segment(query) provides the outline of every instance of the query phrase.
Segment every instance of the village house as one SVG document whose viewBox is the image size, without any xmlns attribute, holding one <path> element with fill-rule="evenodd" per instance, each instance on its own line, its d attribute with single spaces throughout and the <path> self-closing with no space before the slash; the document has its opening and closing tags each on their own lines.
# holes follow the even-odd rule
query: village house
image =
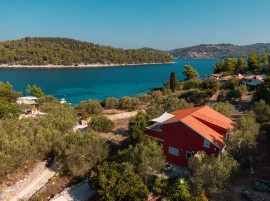
<svg viewBox="0 0 270 201">
<path fill-rule="evenodd" d="M 262 76 L 256 75 L 251 75 L 249 76 L 245 76 L 242 80 L 243 84 L 245 84 L 251 86 L 256 86 L 262 84 L 264 80 Z"/>
<path fill-rule="evenodd" d="M 221 74 L 211 74 L 207 77 L 209 78 L 213 78 L 218 79 L 221 77 Z"/>
<path fill-rule="evenodd" d="M 160 117 L 151 120 L 154 124 L 148 127 L 146 132 L 151 137 L 156 139 L 163 144 L 164 155 L 165 155 L 168 162 L 183 166 L 187 166 L 188 160 L 192 158 L 197 151 L 204 151 L 207 155 L 215 154 L 219 154 L 223 149 L 225 145 L 225 140 L 228 130 L 234 128 L 234 122 L 230 119 L 226 117 L 207 106 L 200 106 L 202 107 L 197 107 L 175 111 L 171 113 L 165 113 Z"/>
<path fill-rule="evenodd" d="M 27 96 L 23 97 L 18 97 L 16 101 L 17 104 L 21 104 L 32 105 L 36 105 L 36 100 L 39 98 L 32 96 Z"/>
</svg>

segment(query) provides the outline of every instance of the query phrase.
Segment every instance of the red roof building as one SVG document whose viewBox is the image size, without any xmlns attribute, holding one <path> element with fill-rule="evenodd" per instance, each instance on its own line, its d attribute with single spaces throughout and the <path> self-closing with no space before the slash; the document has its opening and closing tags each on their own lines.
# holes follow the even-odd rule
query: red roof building
<svg viewBox="0 0 270 201">
<path fill-rule="evenodd" d="M 202 107 L 197 107 L 175 111 L 171 113 L 165 113 L 158 118 L 151 120 L 155 123 L 147 128 L 147 134 L 152 137 L 160 141 L 163 145 L 164 153 L 168 162 L 174 163 L 183 166 L 187 166 L 188 160 L 198 151 L 203 151 L 208 155 L 220 153 L 225 145 L 225 140 L 228 129 L 234 129 L 234 122 L 228 118 L 207 106 L 200 106 Z"/>
</svg>

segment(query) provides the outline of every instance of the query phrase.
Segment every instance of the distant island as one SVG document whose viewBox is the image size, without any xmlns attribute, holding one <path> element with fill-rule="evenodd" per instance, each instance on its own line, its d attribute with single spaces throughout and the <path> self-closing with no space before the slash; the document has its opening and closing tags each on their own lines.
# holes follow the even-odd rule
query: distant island
<svg viewBox="0 0 270 201">
<path fill-rule="evenodd" d="M 107 46 L 103 46 L 87 42 L 84 42 L 72 39 L 65 38 L 35 37 L 27 37 L 22 39 L 0 42 L 0 67 L 63 67 L 68 66 L 87 67 L 110 66 L 114 66 L 146 64 L 173 63 L 173 57 L 167 53 L 163 52 L 130 49 L 126 50 L 118 48 L 114 48 Z"/>
<path fill-rule="evenodd" d="M 268 54 L 270 54 L 270 43 L 255 43 L 257 44 L 245 45 L 242 46 L 230 44 L 203 44 L 191 47 L 190 47 L 175 49 L 168 52 L 174 57 L 179 58 L 230 58 L 228 57 L 235 58 L 240 56 L 244 57 L 247 57 L 250 52 L 254 52 L 258 55 L 260 55 L 264 52 Z"/>
</svg>

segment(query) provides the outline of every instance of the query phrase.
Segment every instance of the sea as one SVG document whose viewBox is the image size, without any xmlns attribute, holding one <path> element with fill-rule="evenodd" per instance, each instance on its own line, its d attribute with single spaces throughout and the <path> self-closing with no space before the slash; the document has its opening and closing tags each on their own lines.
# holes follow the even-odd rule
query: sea
<svg viewBox="0 0 270 201">
<path fill-rule="evenodd" d="M 102 101 L 108 97 L 113 97 L 120 98 L 124 96 L 130 96 L 135 97 L 148 92 L 152 89 L 162 87 L 169 79 L 171 72 L 175 72 L 177 81 L 184 79 L 184 75 L 182 73 L 184 69 L 184 65 L 190 65 L 198 71 L 202 79 L 208 74 L 212 74 L 214 66 L 218 60 L 216 59 L 175 59 L 173 64 L 164 64 L 142 65 L 108 67 L 86 68 L 74 68 L 70 67 L 53 69 L 51 68 L 43 68 L 39 69 L 33 68 L 25 68 L 21 69 L 17 68 L 0 68 L 0 81 L 4 82 L 9 81 L 13 86 L 14 90 L 24 92 L 27 96 L 26 89 L 27 84 L 40 86 L 43 91 L 46 95 L 52 95 L 59 99 L 64 98 L 73 105 L 75 105 L 84 100 L 95 99 Z"/>
</svg>

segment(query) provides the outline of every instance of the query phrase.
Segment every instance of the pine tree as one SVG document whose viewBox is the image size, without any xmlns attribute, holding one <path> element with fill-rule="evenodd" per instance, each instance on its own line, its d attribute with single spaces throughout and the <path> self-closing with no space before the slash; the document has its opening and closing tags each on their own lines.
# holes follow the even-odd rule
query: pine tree
<svg viewBox="0 0 270 201">
<path fill-rule="evenodd" d="M 175 92 L 176 81 L 176 77 L 175 72 L 171 72 L 170 79 L 170 89 L 173 91 L 171 92 Z"/>
</svg>

